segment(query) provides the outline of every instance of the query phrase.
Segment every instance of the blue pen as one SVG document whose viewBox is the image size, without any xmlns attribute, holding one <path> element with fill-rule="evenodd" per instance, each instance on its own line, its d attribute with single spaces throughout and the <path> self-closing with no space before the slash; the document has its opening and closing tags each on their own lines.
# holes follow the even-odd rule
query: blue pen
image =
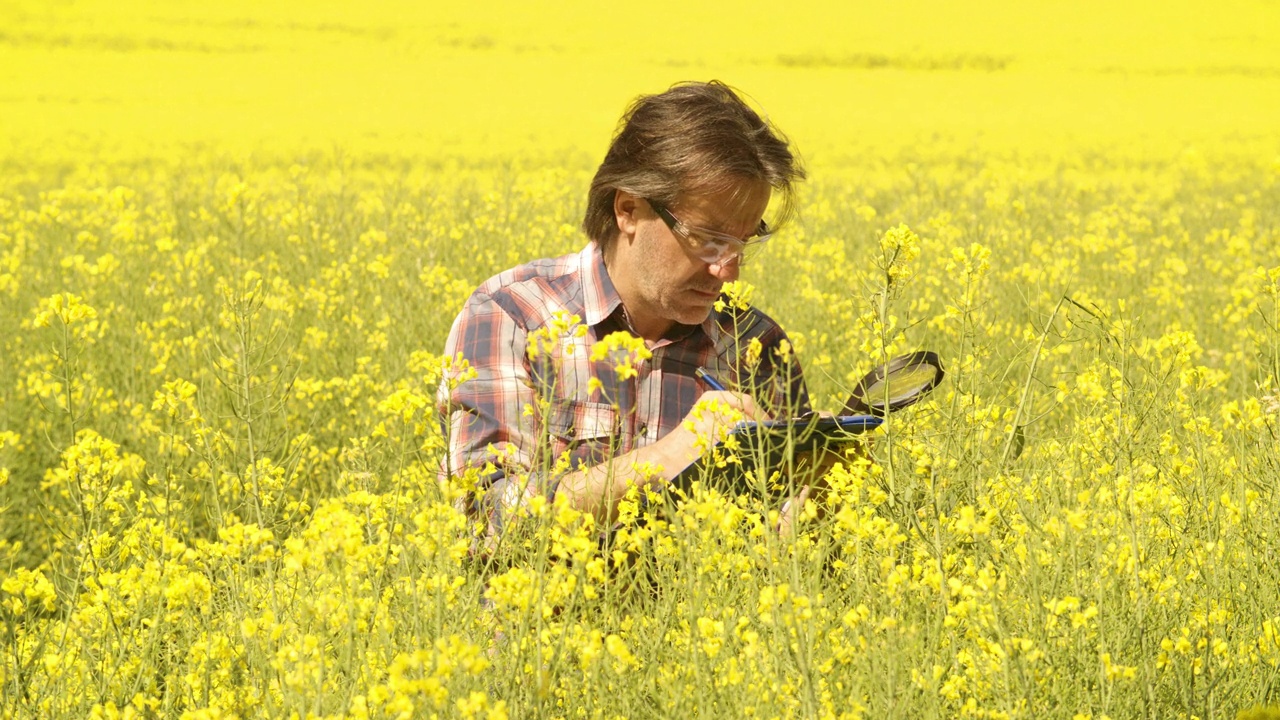
<svg viewBox="0 0 1280 720">
<path fill-rule="evenodd" d="M 697 376 L 707 384 L 712 390 L 721 391 L 725 391 L 728 389 L 713 376 L 702 367 L 698 367 L 695 372 Z"/>
</svg>

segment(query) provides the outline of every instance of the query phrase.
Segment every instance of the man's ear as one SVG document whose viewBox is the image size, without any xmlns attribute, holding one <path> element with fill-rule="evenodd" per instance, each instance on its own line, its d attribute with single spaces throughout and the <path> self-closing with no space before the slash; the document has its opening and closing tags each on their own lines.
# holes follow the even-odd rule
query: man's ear
<svg viewBox="0 0 1280 720">
<path fill-rule="evenodd" d="M 614 204 L 615 219 L 619 230 L 619 239 L 631 240 L 636 233 L 638 222 L 638 212 L 642 201 L 636 196 L 620 189 L 615 191 Z"/>
</svg>

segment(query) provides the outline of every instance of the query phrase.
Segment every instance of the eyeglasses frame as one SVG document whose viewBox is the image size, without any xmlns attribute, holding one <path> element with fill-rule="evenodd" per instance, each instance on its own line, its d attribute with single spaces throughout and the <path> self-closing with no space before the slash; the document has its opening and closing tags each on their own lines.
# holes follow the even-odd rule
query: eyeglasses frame
<svg viewBox="0 0 1280 720">
<path fill-rule="evenodd" d="M 745 259 L 745 254 L 760 248 L 771 238 L 773 233 L 766 222 L 762 218 L 755 232 L 746 240 L 724 233 L 691 225 L 679 219 L 662 202 L 646 199 L 648 203 L 672 233 L 684 240 L 687 245 L 696 246 L 689 249 L 690 254 L 708 264 L 725 264 L 735 261 L 742 264 Z M 737 249 L 731 252 L 718 254 L 715 259 L 708 259 L 705 252 L 700 253 L 700 249 L 713 247 L 717 241 L 722 247 L 726 246 Z"/>
</svg>

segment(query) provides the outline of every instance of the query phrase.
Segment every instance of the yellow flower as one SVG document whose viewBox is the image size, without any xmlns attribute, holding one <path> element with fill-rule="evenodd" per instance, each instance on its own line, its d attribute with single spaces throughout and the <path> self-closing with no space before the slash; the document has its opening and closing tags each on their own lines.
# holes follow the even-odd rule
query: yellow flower
<svg viewBox="0 0 1280 720">
<path fill-rule="evenodd" d="M 68 326 L 97 318 L 98 314 L 94 308 L 86 304 L 79 296 L 72 293 L 59 293 L 42 300 L 33 323 L 36 327 L 48 327 L 51 323 L 52 319 L 56 318 L 64 325 Z"/>
<path fill-rule="evenodd" d="M 21 615 L 31 602 L 46 611 L 51 611 L 55 608 L 57 597 L 55 588 L 45 576 L 42 570 L 30 570 L 26 568 L 18 568 L 0 583 L 0 591 L 10 596 L 7 600 L 0 597 L 0 606 L 7 608 L 12 614 Z"/>
<path fill-rule="evenodd" d="M 612 658 L 614 671 L 618 674 L 622 674 L 640 668 L 640 662 L 632 653 L 625 642 L 619 635 L 610 633 L 605 639 L 605 649 Z"/>
<path fill-rule="evenodd" d="M 715 300 L 714 307 L 717 312 L 723 312 L 728 308 L 743 311 L 749 310 L 755 289 L 754 285 L 742 280 L 734 280 L 726 283 L 721 288 L 722 298 Z"/>
<path fill-rule="evenodd" d="M 531 361 L 546 356 L 554 362 L 559 361 L 563 354 L 571 354 L 574 350 L 573 339 L 585 337 L 588 331 L 587 327 L 581 324 L 581 317 L 563 310 L 556 310 L 546 325 L 530 333 L 527 338 L 526 354 Z"/>
<path fill-rule="evenodd" d="M 881 254 L 878 260 L 879 266 L 891 285 L 908 279 L 913 271 L 911 265 L 920 254 L 920 238 L 903 223 L 885 231 L 880 240 L 879 245 Z"/>
<path fill-rule="evenodd" d="M 609 360 L 613 366 L 618 379 L 623 380 L 637 377 L 639 366 L 652 357 L 651 351 L 646 347 L 643 340 L 625 331 L 617 331 L 606 336 L 591 347 L 590 360 L 594 362 Z"/>
</svg>

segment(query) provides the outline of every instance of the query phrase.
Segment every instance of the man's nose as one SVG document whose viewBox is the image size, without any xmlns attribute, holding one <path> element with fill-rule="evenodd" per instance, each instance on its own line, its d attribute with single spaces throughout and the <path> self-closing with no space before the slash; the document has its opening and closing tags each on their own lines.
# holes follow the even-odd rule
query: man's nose
<svg viewBox="0 0 1280 720">
<path fill-rule="evenodd" d="M 708 267 L 709 272 L 720 281 L 725 282 L 730 282 L 734 281 L 739 277 L 740 265 L 736 256 L 731 256 L 728 260 L 710 264 Z"/>
</svg>

